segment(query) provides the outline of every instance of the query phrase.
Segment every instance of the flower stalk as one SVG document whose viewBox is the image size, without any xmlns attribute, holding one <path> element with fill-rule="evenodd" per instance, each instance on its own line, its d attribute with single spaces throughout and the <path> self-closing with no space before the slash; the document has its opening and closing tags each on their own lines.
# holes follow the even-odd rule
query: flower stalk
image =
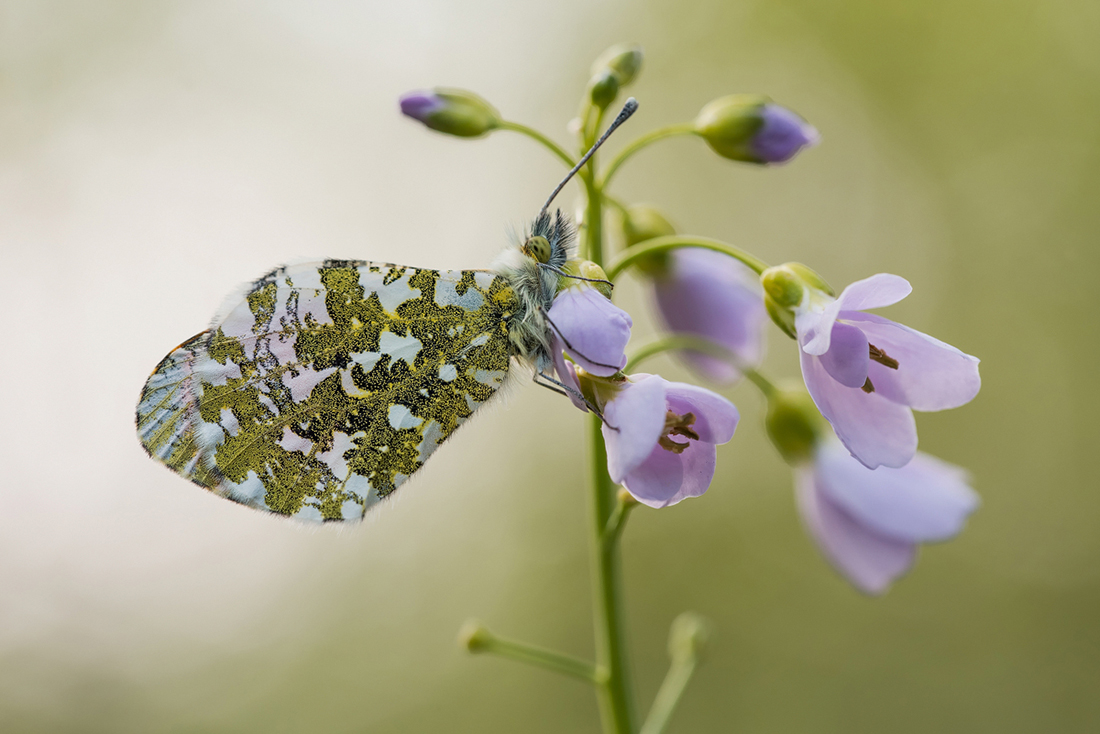
<svg viewBox="0 0 1100 734">
<path fill-rule="evenodd" d="M 570 677 L 576 678 L 597 686 L 603 685 L 606 675 L 603 669 L 588 662 L 561 653 L 525 643 L 496 636 L 483 626 L 475 621 L 469 621 L 460 632 L 460 640 L 470 653 L 486 653 L 540 667 Z"/>
<path fill-rule="evenodd" d="M 593 416 L 589 423 L 590 457 L 591 464 L 590 527 L 593 558 L 592 571 L 595 634 L 598 664 L 606 671 L 606 681 L 600 688 L 600 707 L 604 731 L 609 734 L 631 734 L 635 731 L 633 698 L 626 650 L 625 619 L 619 546 L 620 532 L 604 533 L 618 506 L 616 489 L 608 473 L 606 449 L 602 435 L 600 418 Z M 587 259 L 602 267 L 603 261 L 603 193 L 596 183 L 596 157 L 592 156 L 584 170 L 580 172 L 587 196 L 584 225 L 584 248 Z M 581 146 L 586 150 L 591 146 L 597 133 L 581 130 Z"/>
<path fill-rule="evenodd" d="M 759 275 L 769 268 L 764 261 L 737 247 L 711 238 L 685 235 L 673 235 L 662 237 L 657 237 L 634 246 L 629 249 L 604 268 L 609 279 L 613 280 L 626 269 L 656 254 L 684 247 L 696 247 L 719 252 L 739 260 Z"/>
</svg>

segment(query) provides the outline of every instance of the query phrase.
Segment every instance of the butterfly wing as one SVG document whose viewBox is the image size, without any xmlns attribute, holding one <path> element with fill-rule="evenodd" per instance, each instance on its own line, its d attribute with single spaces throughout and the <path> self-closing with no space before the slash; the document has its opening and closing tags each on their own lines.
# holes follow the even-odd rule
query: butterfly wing
<svg viewBox="0 0 1100 734">
<path fill-rule="evenodd" d="M 252 284 L 242 298 L 233 298 L 210 328 L 176 348 L 160 363 L 145 385 L 137 410 L 137 434 L 148 452 L 181 475 L 229 499 L 261 509 L 311 521 L 361 519 L 367 508 L 393 492 L 481 405 L 503 385 L 511 361 L 507 325 L 516 297 L 503 279 L 484 271 L 438 271 L 359 261 L 327 261 L 279 268 Z"/>
</svg>

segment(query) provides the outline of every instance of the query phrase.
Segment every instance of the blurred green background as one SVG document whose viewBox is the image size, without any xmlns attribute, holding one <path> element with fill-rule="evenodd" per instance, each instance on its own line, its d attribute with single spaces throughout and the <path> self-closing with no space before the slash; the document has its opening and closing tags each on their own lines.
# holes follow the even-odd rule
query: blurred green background
<svg viewBox="0 0 1100 734">
<path fill-rule="evenodd" d="M 790 474 L 762 436 L 760 400 L 746 384 L 728 392 L 744 415 L 708 495 L 664 511 L 636 511 L 623 544 L 637 698 L 646 707 L 665 673 L 667 625 L 686 608 L 714 621 L 714 641 L 673 722 L 670 732 L 1091 732 L 1100 729 L 1100 510 L 1095 475 L 1098 336 L 1094 313 L 1100 216 L 1100 4 L 1087 0 L 903 0 L 542 3 L 424 1 L 412 3 L 0 2 L 0 240 L 4 271 L 0 512 L 0 729 L 7 732 L 597 732 L 596 700 L 584 685 L 509 662 L 463 654 L 453 640 L 463 620 L 476 616 L 498 633 L 589 656 L 591 645 L 583 421 L 566 402 L 526 386 L 459 433 L 398 496 L 359 527 L 306 529 L 213 498 L 146 459 L 132 433 L 132 408 L 146 374 L 171 347 L 203 328 L 225 293 L 276 264 L 298 257 L 357 257 L 439 267 L 485 267 L 503 244 L 506 228 L 530 218 L 562 173 L 555 159 L 508 132 L 470 143 L 431 134 L 397 114 L 398 94 L 431 85 L 466 86 L 563 143 L 592 59 L 612 42 L 640 41 L 648 57 L 633 93 L 642 107 L 611 148 L 650 128 L 690 118 L 710 99 L 733 92 L 766 92 L 819 127 L 823 143 L 785 167 L 761 171 L 719 160 L 699 140 L 675 139 L 637 156 L 617 179 L 618 196 L 657 204 L 685 231 L 734 241 L 772 263 L 803 260 L 837 286 L 880 271 L 909 277 L 915 294 L 887 314 L 982 358 L 983 391 L 969 407 L 918 417 L 922 449 L 970 468 L 985 503 L 958 540 L 925 549 L 915 570 L 882 599 L 862 598 L 833 573 L 801 530 L 793 505 Z M 626 284 L 616 297 L 636 316 L 636 344 L 654 334 L 643 284 Z M 773 376 L 798 377 L 793 345 L 773 328 L 768 368 Z M 673 361 L 652 363 L 666 378 L 690 379 Z"/>
</svg>

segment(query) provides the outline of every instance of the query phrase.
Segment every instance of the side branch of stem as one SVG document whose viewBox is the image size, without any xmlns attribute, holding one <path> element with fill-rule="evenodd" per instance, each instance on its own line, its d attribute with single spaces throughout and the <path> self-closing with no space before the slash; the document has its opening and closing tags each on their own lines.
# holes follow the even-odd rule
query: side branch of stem
<svg viewBox="0 0 1100 734">
<path fill-rule="evenodd" d="M 542 133 L 535 129 L 522 124 L 509 121 L 502 121 L 496 129 L 510 130 L 526 136 L 534 140 L 545 147 L 557 157 L 563 161 L 567 167 L 571 169 L 576 162 L 565 150 Z"/>
<path fill-rule="evenodd" d="M 655 130 L 639 137 L 622 149 L 616 157 L 611 160 L 603 177 L 599 183 L 599 187 L 602 191 L 608 186 L 611 179 L 620 166 L 634 154 L 651 144 L 665 138 L 694 133 L 694 123 L 680 123 Z"/>
<path fill-rule="evenodd" d="M 561 653 L 518 641 L 498 637 L 482 627 L 476 626 L 463 631 L 463 635 L 467 647 L 471 653 L 487 653 L 546 669 L 567 676 L 583 680 L 595 686 L 605 685 L 607 676 L 604 670 L 593 664 Z"/>
<path fill-rule="evenodd" d="M 683 659 L 674 659 L 656 696 L 650 712 L 645 721 L 639 734 L 663 734 L 682 695 L 696 668 L 697 660 L 694 655 Z"/>
<path fill-rule="evenodd" d="M 639 348 L 630 355 L 623 372 L 629 373 L 645 361 L 660 354 L 672 351 L 688 350 L 726 361 L 737 369 L 767 397 L 774 395 L 778 389 L 770 380 L 754 368 L 742 363 L 737 354 L 726 347 L 703 337 L 686 334 L 675 334 L 654 341 Z"/>
<path fill-rule="evenodd" d="M 689 235 L 671 235 L 650 239 L 631 247 L 605 268 L 609 280 L 613 280 L 626 269 L 647 256 L 684 247 L 694 247 L 716 251 L 737 259 L 759 275 L 769 267 L 766 263 L 747 252 L 730 244 L 709 238 Z"/>
</svg>

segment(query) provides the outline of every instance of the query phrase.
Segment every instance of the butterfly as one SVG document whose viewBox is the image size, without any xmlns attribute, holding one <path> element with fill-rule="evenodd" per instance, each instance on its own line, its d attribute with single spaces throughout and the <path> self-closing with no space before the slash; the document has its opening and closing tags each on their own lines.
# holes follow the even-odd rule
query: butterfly
<svg viewBox="0 0 1100 734">
<path fill-rule="evenodd" d="M 137 434 L 149 454 L 186 478 L 229 499 L 264 510 L 314 521 L 359 519 L 369 507 L 395 491 L 465 421 L 502 387 L 514 360 L 544 376 L 550 362 L 550 328 L 545 319 L 561 276 L 539 267 L 538 253 L 557 270 L 572 256 L 573 227 L 560 213 L 538 217 L 521 247 L 507 249 L 492 270 L 442 271 L 363 261 L 326 260 L 277 268 L 249 285 L 241 295 L 231 296 L 209 328 L 169 352 L 147 380 L 137 407 Z"/>
<path fill-rule="evenodd" d="M 574 253 L 575 228 L 560 212 L 548 213 L 550 202 L 613 130 L 635 110 L 630 101 L 617 120 L 556 188 L 523 237 L 504 250 L 489 270 L 435 270 L 357 260 L 328 260 L 278 267 L 228 298 L 207 329 L 176 347 L 159 363 L 144 385 L 136 410 L 137 435 L 146 451 L 178 474 L 223 497 L 262 510 L 315 522 L 361 519 L 368 509 L 399 488 L 455 430 L 496 394 L 516 366 L 533 372 L 536 383 L 567 394 L 571 389 L 548 374 L 553 368 L 554 326 L 547 316 L 563 278 L 589 279 L 565 272 L 569 264 L 579 262 Z"/>
</svg>

